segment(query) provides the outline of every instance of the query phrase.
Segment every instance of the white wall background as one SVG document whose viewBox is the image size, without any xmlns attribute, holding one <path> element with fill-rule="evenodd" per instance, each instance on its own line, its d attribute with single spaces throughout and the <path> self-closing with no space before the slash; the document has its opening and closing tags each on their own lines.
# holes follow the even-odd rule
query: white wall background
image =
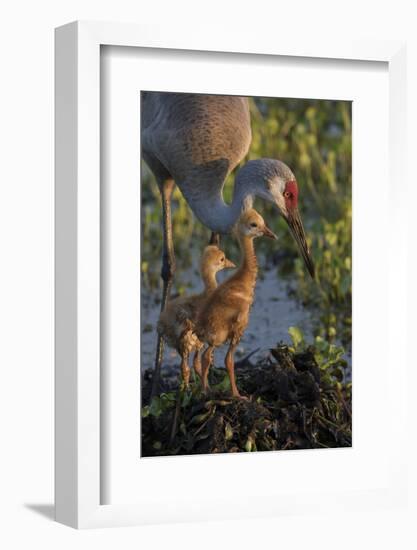
<svg viewBox="0 0 417 550">
<path fill-rule="evenodd" d="M 416 152 L 417 45 L 416 24 L 412 1 L 356 1 L 292 0 L 283 1 L 208 0 L 200 2 L 157 0 L 147 2 L 135 0 L 36 0 L 11 0 L 0 7 L 0 152 L 0 473 L 0 547 L 5 548 L 89 548 L 93 545 L 100 548 L 137 548 L 139 544 L 153 548 L 224 548 L 231 545 L 246 548 L 285 546 L 289 548 L 351 548 L 355 544 L 384 548 L 416 548 L 416 535 L 412 525 L 417 510 L 390 511 L 345 517 L 336 510 L 333 517 L 288 517 L 262 521 L 149 527 L 83 532 L 77 532 L 52 522 L 53 480 L 53 28 L 75 19 L 109 20 L 130 22 L 169 23 L 180 33 L 197 24 L 212 25 L 214 34 L 216 21 L 245 26 L 252 32 L 307 35 L 345 35 L 353 37 L 403 38 L 408 40 L 408 98 L 409 201 L 404 206 L 404 215 L 410 216 L 410 234 L 417 236 L 415 216 L 412 210 L 416 202 L 415 156 Z M 416 263 L 410 259 L 410 345 L 413 341 L 412 325 L 415 300 Z M 413 419 L 410 423 L 410 453 L 414 451 L 415 426 L 413 410 L 413 388 L 417 387 L 414 365 L 410 364 L 410 400 Z M 414 496 L 410 506 L 415 505 L 417 485 L 413 483 Z M 409 254 L 415 256 L 415 245 Z"/>
</svg>

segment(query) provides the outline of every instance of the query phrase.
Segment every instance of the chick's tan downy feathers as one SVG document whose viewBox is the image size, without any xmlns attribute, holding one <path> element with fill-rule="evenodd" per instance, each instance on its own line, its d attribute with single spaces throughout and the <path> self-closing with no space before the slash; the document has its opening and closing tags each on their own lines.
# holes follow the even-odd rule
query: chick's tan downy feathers
<svg viewBox="0 0 417 550">
<path fill-rule="evenodd" d="M 200 263 L 200 272 L 204 287 L 204 291 L 199 294 L 179 297 L 168 302 L 166 307 L 159 317 L 157 328 L 158 333 L 170 347 L 175 348 L 181 357 L 181 370 L 184 383 L 188 386 L 189 378 L 189 367 L 188 362 L 190 353 L 194 352 L 193 365 L 197 374 L 201 375 L 200 357 L 199 352 L 203 345 L 199 340 L 194 331 L 194 324 L 200 309 L 217 286 L 216 276 L 217 272 L 223 269 L 236 267 L 234 263 L 227 259 L 223 251 L 214 245 L 209 245 L 204 250 Z"/>
<path fill-rule="evenodd" d="M 202 371 L 203 388 L 208 389 L 208 372 L 212 361 L 214 348 L 229 342 L 229 348 L 226 356 L 225 363 L 230 378 L 232 393 L 235 397 L 240 397 L 235 381 L 234 372 L 234 352 L 248 324 L 250 311 L 254 298 L 254 291 L 257 277 L 258 269 L 253 240 L 261 236 L 276 237 L 266 225 L 262 217 L 253 209 L 249 209 L 240 216 L 235 228 L 235 232 L 241 248 L 241 263 L 237 272 L 220 285 L 210 295 L 198 314 L 196 325 L 196 333 L 200 341 L 206 343 L 207 347 L 203 354 Z"/>
</svg>

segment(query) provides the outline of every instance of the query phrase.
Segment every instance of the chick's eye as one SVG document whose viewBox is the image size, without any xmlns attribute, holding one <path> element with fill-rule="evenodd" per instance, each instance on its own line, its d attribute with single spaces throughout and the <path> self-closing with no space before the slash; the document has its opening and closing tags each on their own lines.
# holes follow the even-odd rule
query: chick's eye
<svg viewBox="0 0 417 550">
<path fill-rule="evenodd" d="M 250 224 L 250 226 L 256 228 L 257 227 L 257 223 L 254 222 Z"/>
<path fill-rule="evenodd" d="M 221 259 L 221 262 L 224 262 L 225 260 L 225 259 L 223 256 Z"/>
</svg>

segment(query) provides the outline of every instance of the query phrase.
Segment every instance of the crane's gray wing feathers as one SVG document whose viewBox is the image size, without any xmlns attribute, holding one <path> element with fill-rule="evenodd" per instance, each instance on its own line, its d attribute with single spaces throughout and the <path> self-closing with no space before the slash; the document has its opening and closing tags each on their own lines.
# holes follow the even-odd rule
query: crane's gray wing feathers
<svg viewBox="0 0 417 550">
<path fill-rule="evenodd" d="M 249 148 L 251 136 L 249 108 L 247 98 L 238 97 L 146 92 L 142 97 L 142 150 L 144 158 L 157 177 L 160 172 L 170 173 L 185 196 L 198 193 L 200 186 L 204 186 L 204 192 L 218 193 L 222 186 L 226 177 L 245 156 Z"/>
</svg>

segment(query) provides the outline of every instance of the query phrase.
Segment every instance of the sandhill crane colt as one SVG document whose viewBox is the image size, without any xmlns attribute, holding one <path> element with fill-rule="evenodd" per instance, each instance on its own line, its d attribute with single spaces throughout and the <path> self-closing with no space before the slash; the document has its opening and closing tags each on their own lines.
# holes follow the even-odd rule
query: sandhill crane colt
<svg viewBox="0 0 417 550">
<path fill-rule="evenodd" d="M 208 372 L 212 362 L 214 349 L 228 342 L 229 346 L 225 361 L 225 365 L 229 375 L 232 393 L 233 397 L 241 397 L 235 381 L 234 368 L 234 352 L 249 323 L 250 310 L 253 302 L 258 270 L 258 266 L 253 240 L 262 236 L 277 239 L 276 235 L 267 227 L 262 217 L 253 209 L 247 209 L 239 218 L 235 232 L 240 245 L 241 253 L 241 260 L 239 268 L 236 273 L 226 280 L 210 294 L 197 315 L 195 326 L 195 331 L 199 339 L 208 345 L 203 355 L 202 370 L 202 382 L 204 391 L 208 390 Z"/>
<path fill-rule="evenodd" d="M 229 233 L 243 211 L 251 207 L 255 195 L 275 204 L 287 223 L 296 241 L 309 272 L 314 278 L 314 268 L 298 209 L 298 187 L 294 174 L 283 162 L 273 159 L 261 159 L 249 161 L 236 174 L 232 204 L 224 203 L 222 191 L 225 179 L 247 154 L 251 139 L 250 117 L 248 99 L 243 97 L 149 92 L 143 92 L 141 104 L 141 134 L 142 156 L 155 176 L 161 193 L 163 214 L 163 251 L 161 275 L 163 282 L 162 311 L 170 294 L 175 268 L 175 259 L 172 235 L 171 208 L 171 196 L 176 183 L 196 217 L 216 235 Z M 158 337 L 153 386 L 153 396 L 158 391 L 163 348 L 162 338 Z"/>
</svg>

